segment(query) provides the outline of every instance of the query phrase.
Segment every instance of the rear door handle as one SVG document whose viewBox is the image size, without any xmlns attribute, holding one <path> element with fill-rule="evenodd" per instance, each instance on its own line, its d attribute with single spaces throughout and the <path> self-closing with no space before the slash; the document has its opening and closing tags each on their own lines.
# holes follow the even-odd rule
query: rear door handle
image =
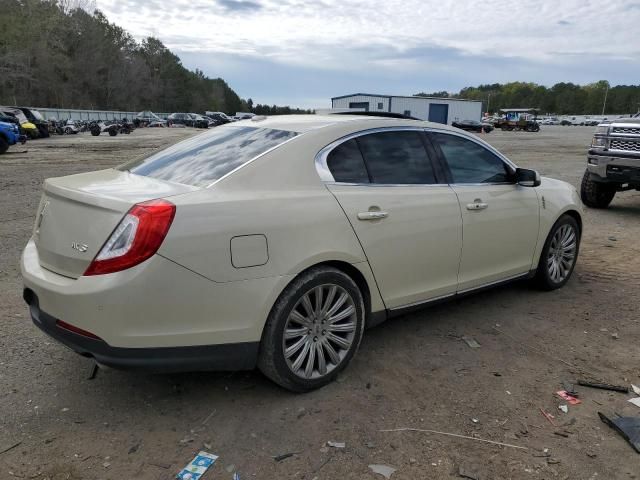
<svg viewBox="0 0 640 480">
<path fill-rule="evenodd" d="M 357 214 L 357 218 L 360 220 L 364 221 L 371 220 L 376 220 L 385 218 L 389 215 L 388 214 L 387 212 L 379 211 L 370 211 L 366 212 L 361 212 Z"/>
<path fill-rule="evenodd" d="M 475 199 L 473 203 L 470 203 L 466 205 L 467 210 L 473 210 L 471 211 L 479 210 L 483 210 L 487 208 L 488 208 L 488 204 L 481 201 L 483 200 L 480 199 Z"/>
</svg>

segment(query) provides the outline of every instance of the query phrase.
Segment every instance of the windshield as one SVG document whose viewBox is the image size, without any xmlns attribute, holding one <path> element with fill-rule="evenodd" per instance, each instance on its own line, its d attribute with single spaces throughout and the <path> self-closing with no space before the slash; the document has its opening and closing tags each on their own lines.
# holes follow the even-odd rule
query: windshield
<svg viewBox="0 0 640 480">
<path fill-rule="evenodd" d="M 31 113 L 36 120 L 39 120 L 44 121 L 44 118 L 40 112 L 36 110 L 30 110 Z"/>
<path fill-rule="evenodd" d="M 135 174 L 200 187 L 206 187 L 231 171 L 270 149 L 297 135 L 297 132 L 251 127 L 219 127 L 214 130 L 191 138 L 145 158 L 131 162 L 118 167 L 119 170 L 127 170 Z"/>
</svg>

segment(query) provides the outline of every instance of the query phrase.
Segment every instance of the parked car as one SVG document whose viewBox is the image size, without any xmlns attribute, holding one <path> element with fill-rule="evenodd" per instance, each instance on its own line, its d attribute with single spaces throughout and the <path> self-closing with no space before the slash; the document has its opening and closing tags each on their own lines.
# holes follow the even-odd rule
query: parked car
<svg viewBox="0 0 640 480">
<path fill-rule="evenodd" d="M 194 127 L 194 120 L 189 113 L 171 113 L 167 118 L 168 126 L 177 125 L 184 125 L 190 127 Z"/>
<path fill-rule="evenodd" d="M 211 120 L 201 115 L 193 113 L 188 114 L 190 115 L 193 121 L 193 126 L 197 128 L 209 128 Z"/>
<path fill-rule="evenodd" d="M 20 128 L 21 133 L 32 139 L 38 138 L 40 134 L 37 126 L 29 121 L 25 115 L 20 109 L 12 107 L 0 107 L 0 114 L 3 114 L 5 116 L 14 117 L 18 121 Z"/>
<path fill-rule="evenodd" d="M 20 109 L 31 124 L 32 122 L 38 128 L 39 136 L 43 138 L 49 137 L 49 126 L 47 121 L 38 110 L 26 107 L 14 107 Z"/>
<path fill-rule="evenodd" d="M 333 381 L 355 355 L 365 328 L 420 306 L 455 298 L 505 282 L 531 278 L 544 290 L 560 289 L 569 279 L 576 263 L 582 227 L 582 205 L 573 186 L 520 167 L 474 135 L 441 124 L 407 120 L 346 115 L 306 116 L 289 115 L 264 118 L 260 122 L 224 125 L 117 168 L 46 179 L 33 233 L 21 258 L 24 293 L 34 323 L 53 338 L 104 366 L 162 371 L 259 368 L 271 379 L 292 391 L 308 391 Z"/>
<path fill-rule="evenodd" d="M 21 134 L 18 126 L 14 123 L 4 122 L 0 121 L 0 154 L 4 153 L 8 150 L 9 146 L 14 145 L 19 142 L 23 144 L 26 142 L 26 136 Z"/>
<path fill-rule="evenodd" d="M 232 122 L 233 120 L 228 116 L 225 113 L 221 112 L 206 111 L 205 114 L 206 116 L 215 120 L 219 122 L 219 124 L 224 124 Z"/>
<path fill-rule="evenodd" d="M 487 122 L 481 122 L 473 120 L 463 120 L 461 121 L 456 121 L 452 122 L 452 126 L 463 130 L 476 132 L 481 133 L 489 133 L 494 130 L 493 125 Z"/>
<path fill-rule="evenodd" d="M 74 120 L 70 119 L 68 119 L 65 123 L 64 121 L 63 132 L 65 134 L 75 134 L 79 133 L 79 129 Z"/>
<path fill-rule="evenodd" d="M 154 113 L 150 111 L 141 111 L 134 117 L 133 122 L 135 128 L 141 127 L 158 126 L 166 124 L 166 121 L 161 118 Z"/>
</svg>

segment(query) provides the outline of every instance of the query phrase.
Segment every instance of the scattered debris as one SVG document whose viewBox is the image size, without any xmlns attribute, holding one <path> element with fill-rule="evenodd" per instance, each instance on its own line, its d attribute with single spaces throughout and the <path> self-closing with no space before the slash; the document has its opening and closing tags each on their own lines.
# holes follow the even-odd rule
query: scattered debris
<svg viewBox="0 0 640 480">
<path fill-rule="evenodd" d="M 210 419 L 216 412 L 218 410 L 214 409 L 202 422 L 202 425 L 206 425 L 207 423 Z"/>
<path fill-rule="evenodd" d="M 621 436 L 627 440 L 638 453 L 640 453 L 640 418 L 630 417 L 621 417 L 613 419 L 609 418 L 601 412 L 597 412 L 602 421 L 618 432 Z"/>
<path fill-rule="evenodd" d="M 96 378 L 99 370 L 99 368 L 98 364 L 94 362 L 94 363 L 92 366 L 90 374 L 88 378 L 87 377 L 88 380 L 92 380 Z"/>
<path fill-rule="evenodd" d="M 460 466 L 458 470 L 458 473 L 459 477 L 464 478 L 471 480 L 480 480 L 480 475 L 474 471 L 472 471 L 466 467 Z"/>
<path fill-rule="evenodd" d="M 575 390 L 573 383 L 567 382 L 563 382 L 562 385 L 563 387 L 565 392 L 569 395 L 573 397 L 579 397 L 579 393 Z"/>
<path fill-rule="evenodd" d="M 104 462 L 103 465 L 104 468 L 106 469 L 110 467 L 112 465 L 108 462 Z"/>
<path fill-rule="evenodd" d="M 132 454 L 136 452 L 139 448 L 140 444 L 139 443 L 134 445 L 129 449 L 128 454 Z"/>
<path fill-rule="evenodd" d="M 18 442 L 3 448 L 0 450 L 0 454 L 3 454 L 13 449 L 22 444 L 22 440 Z"/>
<path fill-rule="evenodd" d="M 552 426 L 556 427 L 557 426 L 553 421 L 554 416 L 549 413 L 545 412 L 543 408 L 541 406 L 539 409 L 540 411 L 543 415 L 549 422 Z"/>
<path fill-rule="evenodd" d="M 392 474 L 396 471 L 396 469 L 392 467 L 386 465 L 376 464 L 372 464 L 367 466 L 375 473 L 381 475 L 388 479 L 390 479 Z"/>
<path fill-rule="evenodd" d="M 285 453 L 280 455 L 274 456 L 273 457 L 276 462 L 279 462 L 291 457 L 302 452 L 298 451 L 295 451 L 297 452 L 293 452 Z"/>
<path fill-rule="evenodd" d="M 553 433 L 558 436 L 560 436 L 564 438 L 568 438 L 569 436 L 570 435 L 566 432 L 556 431 Z"/>
<path fill-rule="evenodd" d="M 396 429 L 389 429 L 379 430 L 382 432 L 402 432 L 409 431 L 436 434 L 471 440 L 486 443 L 518 449 L 526 450 L 529 448 L 500 442 L 485 439 L 463 435 L 426 429 L 408 428 L 398 428 Z"/>
<path fill-rule="evenodd" d="M 558 408 L 560 410 L 564 413 L 567 414 L 569 410 L 568 407 L 569 406 L 562 404 L 564 405 L 559 405 Z"/>
<path fill-rule="evenodd" d="M 327 444 L 330 447 L 341 449 L 345 448 L 346 447 L 346 443 L 344 442 L 340 442 L 328 441 Z"/>
<path fill-rule="evenodd" d="M 165 469 L 169 469 L 171 466 L 171 464 L 163 462 L 155 461 L 151 462 L 146 462 L 150 465 Z"/>
<path fill-rule="evenodd" d="M 617 241 L 617 238 L 613 236 L 609 236 L 608 239 L 608 240 L 616 242 L 614 241 Z"/>
<path fill-rule="evenodd" d="M 232 480 L 240 480 L 240 476 L 237 472 L 233 474 Z"/>
<path fill-rule="evenodd" d="M 480 348 L 480 344 L 473 338 L 468 336 L 462 336 L 461 339 L 466 342 L 469 347 L 472 348 Z"/>
<path fill-rule="evenodd" d="M 618 339 L 619 337 L 619 336 L 618 332 L 615 332 L 611 334 L 611 337 L 614 339 Z"/>
<path fill-rule="evenodd" d="M 556 392 L 557 395 L 572 405 L 576 405 L 581 403 L 581 400 L 572 395 L 570 395 L 567 391 L 563 390 Z"/>
<path fill-rule="evenodd" d="M 176 479 L 181 480 L 199 480 L 202 476 L 215 462 L 219 456 L 202 451 L 201 450 L 192 461 L 182 470 L 176 475 Z"/>
<path fill-rule="evenodd" d="M 634 398 L 627 400 L 631 403 L 638 407 L 640 407 L 640 397 L 636 397 L 638 398 Z"/>
<path fill-rule="evenodd" d="M 578 380 L 578 385 L 583 386 L 600 389 L 615 391 L 623 393 L 629 393 L 629 388 L 625 386 L 620 386 L 609 384 L 603 383 L 591 382 L 584 380 Z"/>
<path fill-rule="evenodd" d="M 637 386 L 632 384 L 631 386 L 632 390 L 635 394 L 640 396 L 640 387 Z"/>
</svg>

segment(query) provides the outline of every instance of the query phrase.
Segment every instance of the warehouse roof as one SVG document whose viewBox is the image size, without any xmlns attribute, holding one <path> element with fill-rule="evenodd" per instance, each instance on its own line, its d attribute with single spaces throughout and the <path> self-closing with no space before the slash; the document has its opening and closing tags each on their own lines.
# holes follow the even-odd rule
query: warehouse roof
<svg viewBox="0 0 640 480">
<path fill-rule="evenodd" d="M 414 96 L 392 95 L 373 94 L 367 93 L 356 93 L 352 94 L 333 97 L 331 100 L 341 99 L 350 97 L 359 96 L 365 96 L 383 98 L 406 98 L 417 99 L 446 100 L 455 101 L 474 102 L 481 103 L 481 100 L 473 100 L 456 98 L 448 97 L 434 97 L 420 96 L 412 95 Z"/>
</svg>

